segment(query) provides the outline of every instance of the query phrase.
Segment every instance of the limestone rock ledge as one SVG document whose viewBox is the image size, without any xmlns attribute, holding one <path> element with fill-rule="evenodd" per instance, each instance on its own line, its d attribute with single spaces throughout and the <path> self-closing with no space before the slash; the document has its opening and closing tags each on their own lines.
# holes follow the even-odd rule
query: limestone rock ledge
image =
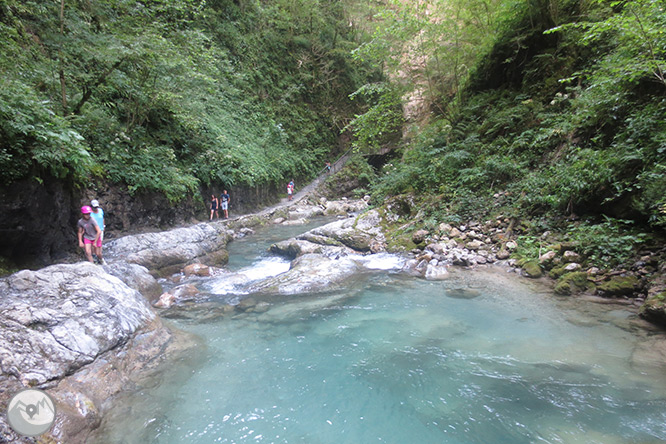
<svg viewBox="0 0 666 444">
<path fill-rule="evenodd" d="M 53 265 L 37 271 L 24 270 L 0 280 L 0 408 L 4 409 L 13 394 L 24 387 L 34 387 L 46 390 L 56 399 L 57 418 L 47 442 L 84 443 L 88 435 L 99 423 L 105 401 L 122 390 L 129 389 L 150 372 L 157 371 L 166 355 L 186 348 L 188 341 L 163 325 L 151 308 L 143 295 L 100 267 L 84 262 L 82 263 Z M 17 437 L 7 425 L 4 418 L 0 416 L 0 442 L 37 442 L 31 439 Z"/>
<path fill-rule="evenodd" d="M 193 226 L 174 229 L 167 231 L 126 236 L 109 242 L 105 246 L 105 257 L 114 261 L 122 260 L 132 263 L 141 265 L 153 270 L 187 263 L 196 258 L 205 256 L 225 248 L 233 234 L 221 221 L 211 223 L 201 223 Z"/>
</svg>

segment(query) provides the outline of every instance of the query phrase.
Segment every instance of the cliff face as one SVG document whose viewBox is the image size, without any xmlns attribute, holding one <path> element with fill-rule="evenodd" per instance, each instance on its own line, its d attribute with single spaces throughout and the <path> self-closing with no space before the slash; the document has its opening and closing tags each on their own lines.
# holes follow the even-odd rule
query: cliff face
<svg viewBox="0 0 666 444">
<path fill-rule="evenodd" d="M 78 216 L 77 200 L 73 191 L 60 181 L 48 180 L 41 184 L 34 181 L 22 181 L 0 189 L 0 255 L 21 266 L 30 264 L 38 266 L 62 259 L 74 244 L 76 237 L 74 230 Z"/>
<path fill-rule="evenodd" d="M 163 194 L 155 193 L 129 194 L 125 185 L 104 185 L 92 186 L 86 189 L 77 189 L 64 182 L 52 178 L 40 184 L 34 181 L 22 181 L 0 189 L 0 256 L 23 268 L 38 268 L 56 262 L 63 262 L 78 250 L 76 227 L 82 205 L 89 205 L 91 199 L 98 199 L 105 212 L 107 227 L 105 238 L 110 240 L 128 232 L 152 231 L 208 219 L 208 201 L 211 193 L 220 194 L 223 189 L 201 189 L 200 196 L 188 198 L 176 203 L 170 203 Z M 279 186 L 272 185 L 263 187 L 228 189 L 232 198 L 231 217 L 264 207 L 279 200 Z"/>
</svg>

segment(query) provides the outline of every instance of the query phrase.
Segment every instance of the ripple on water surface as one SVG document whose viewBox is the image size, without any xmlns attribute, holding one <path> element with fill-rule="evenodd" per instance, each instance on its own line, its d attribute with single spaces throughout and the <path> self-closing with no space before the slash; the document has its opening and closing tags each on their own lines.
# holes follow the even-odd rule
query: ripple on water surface
<svg viewBox="0 0 666 444">
<path fill-rule="evenodd" d="M 268 312 L 180 326 L 205 338 L 208 347 L 204 365 L 195 367 L 174 363 L 174 377 L 180 383 L 165 383 L 131 398 L 115 408 L 105 429 L 108 442 L 129 443 L 367 443 L 522 444 L 541 443 L 588 444 L 653 443 L 666 441 L 666 385 L 663 367 L 642 366 L 631 358 L 640 336 L 616 325 L 628 313 L 600 307 L 593 322 L 570 322 L 583 316 L 573 304 L 541 293 L 500 273 L 457 272 L 448 281 L 431 282 L 388 273 L 373 274 L 350 292 L 277 301 Z"/>
</svg>

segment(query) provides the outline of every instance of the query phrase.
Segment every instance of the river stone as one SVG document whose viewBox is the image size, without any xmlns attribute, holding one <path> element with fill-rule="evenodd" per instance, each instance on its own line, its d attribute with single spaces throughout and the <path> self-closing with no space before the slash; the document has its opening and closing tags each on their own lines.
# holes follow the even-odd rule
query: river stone
<svg viewBox="0 0 666 444">
<path fill-rule="evenodd" d="M 304 254 L 292 262 L 291 269 L 287 272 L 252 285 L 248 289 L 249 293 L 261 292 L 293 295 L 336 289 L 346 284 L 346 280 L 362 268 L 354 261 L 347 257 L 336 259 L 316 254 Z"/>
<path fill-rule="evenodd" d="M 550 263 L 554 260 L 557 255 L 557 253 L 556 252 L 551 250 L 545 253 L 539 257 L 539 262 L 542 264 L 546 264 Z"/>
<path fill-rule="evenodd" d="M 237 309 L 243 312 L 248 312 L 253 311 L 257 304 L 257 302 L 254 298 L 250 297 L 240 301 L 236 306 L 236 310 Z"/>
<path fill-rule="evenodd" d="M 457 238 L 461 236 L 462 235 L 461 231 L 454 227 L 454 228 L 451 229 L 448 234 L 450 238 Z"/>
<path fill-rule="evenodd" d="M 426 238 L 429 234 L 428 230 L 421 229 L 419 230 L 418 230 L 412 234 L 412 242 L 417 245 L 421 244 L 425 242 Z"/>
<path fill-rule="evenodd" d="M 434 263 L 438 261 L 433 261 L 430 263 L 428 263 L 425 273 L 425 278 L 428 280 L 443 280 L 449 278 L 449 272 L 444 264 Z"/>
<path fill-rule="evenodd" d="M 580 255 L 574 251 L 568 250 L 563 253 L 563 261 L 566 263 L 578 262 L 580 259 Z"/>
<path fill-rule="evenodd" d="M 522 267 L 526 275 L 527 276 L 531 278 L 540 278 L 543 274 L 540 266 L 538 262 L 536 261 L 527 261 Z"/>
<path fill-rule="evenodd" d="M 441 223 L 438 227 L 438 229 L 441 234 L 448 235 L 452 229 L 453 228 L 450 224 L 446 223 Z"/>
<path fill-rule="evenodd" d="M 657 292 L 650 294 L 641 307 L 639 312 L 642 317 L 663 326 L 666 326 L 666 290 L 661 292 Z"/>
<path fill-rule="evenodd" d="M 476 263 L 480 265 L 484 265 L 489 262 L 486 256 L 481 255 L 477 255 L 473 257 L 473 259 Z"/>
<path fill-rule="evenodd" d="M 571 263 L 569 263 L 563 267 L 566 272 L 571 272 L 580 270 L 581 269 L 581 265 L 577 263 L 573 262 Z"/>
<path fill-rule="evenodd" d="M 164 292 L 153 305 L 154 307 L 159 308 L 168 308 L 172 306 L 175 302 L 176 298 L 173 294 L 169 292 Z"/>
<path fill-rule="evenodd" d="M 469 250 L 474 250 L 474 251 L 478 250 L 484 245 L 483 242 L 482 242 L 478 240 L 474 240 L 467 243 L 466 246 Z"/>
<path fill-rule="evenodd" d="M 191 275 L 197 276 L 204 277 L 212 275 L 208 266 L 198 263 L 194 263 L 184 267 L 183 272 L 186 277 L 193 276 Z"/>
<path fill-rule="evenodd" d="M 196 260 L 203 264 L 213 267 L 218 267 L 223 266 L 227 264 L 229 259 L 229 252 L 225 249 L 219 249 L 221 250 L 214 251 L 203 256 L 198 257 Z"/>
<path fill-rule="evenodd" d="M 439 243 L 431 243 L 433 244 L 429 244 L 426 248 L 426 250 L 429 250 L 436 254 L 442 254 L 446 253 L 447 248 L 445 244 Z"/>
<path fill-rule="evenodd" d="M 580 272 L 572 272 L 564 274 L 559 278 L 554 290 L 555 293 L 561 295 L 570 295 L 582 292 L 593 286 L 587 279 L 588 277 L 587 273 L 578 271 Z"/>
</svg>

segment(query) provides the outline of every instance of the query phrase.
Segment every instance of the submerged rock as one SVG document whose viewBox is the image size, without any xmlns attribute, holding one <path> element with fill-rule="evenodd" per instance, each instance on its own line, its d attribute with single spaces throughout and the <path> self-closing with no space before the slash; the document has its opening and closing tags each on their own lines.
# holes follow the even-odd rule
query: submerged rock
<svg viewBox="0 0 666 444">
<path fill-rule="evenodd" d="M 445 292 L 445 295 L 452 298 L 459 299 L 473 299 L 479 297 L 482 293 L 479 291 L 474 289 L 462 288 L 455 288 L 451 289 L 447 289 Z"/>
<path fill-rule="evenodd" d="M 425 273 L 425 278 L 428 280 L 443 280 L 449 278 L 449 272 L 444 264 L 432 263 L 437 261 L 435 261 L 428 263 Z"/>
</svg>

